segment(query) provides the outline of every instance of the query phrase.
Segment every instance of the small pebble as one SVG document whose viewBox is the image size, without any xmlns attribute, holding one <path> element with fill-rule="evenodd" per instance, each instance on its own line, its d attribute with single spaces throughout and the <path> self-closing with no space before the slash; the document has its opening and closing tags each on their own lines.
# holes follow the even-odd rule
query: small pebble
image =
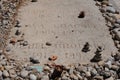
<svg viewBox="0 0 120 80">
<path fill-rule="evenodd" d="M 4 70 L 3 73 L 4 78 L 5 77 L 9 77 L 9 75 L 8 71 Z"/>
<path fill-rule="evenodd" d="M 120 19 L 118 19 L 117 18 L 116 23 L 120 24 Z"/>
<path fill-rule="evenodd" d="M 49 46 L 53 45 L 49 42 L 46 42 L 47 47 L 48 46 Z"/>
<path fill-rule="evenodd" d="M 86 77 L 90 77 L 91 75 L 91 73 L 87 71 L 86 73 Z"/>
<path fill-rule="evenodd" d="M 42 76 L 41 80 L 49 80 L 49 76 L 47 75 L 43 75 L 45 76 Z"/>
<path fill-rule="evenodd" d="M 37 0 L 33 0 L 30 2 L 37 2 Z"/>
<path fill-rule="evenodd" d="M 40 63 L 38 59 L 34 57 L 30 57 L 30 62 L 35 63 L 33 64 L 37 64 Z"/>
<path fill-rule="evenodd" d="M 26 77 L 27 77 L 29 72 L 25 70 L 22 70 L 21 73 L 21 77 L 25 78 Z"/>
<path fill-rule="evenodd" d="M 107 61 L 105 64 L 105 67 L 111 68 L 112 64 L 112 62 L 111 61 Z"/>
<path fill-rule="evenodd" d="M 112 77 L 111 77 L 107 79 L 104 80 L 116 80 Z"/>
<path fill-rule="evenodd" d="M 0 71 L 0 78 L 2 75 L 2 71 Z"/>
<path fill-rule="evenodd" d="M 23 46 L 27 46 L 28 45 L 28 41 L 24 41 L 23 44 Z"/>
<path fill-rule="evenodd" d="M 116 11 L 113 7 L 109 6 L 106 8 L 106 11 L 111 13 L 115 13 Z"/>
<path fill-rule="evenodd" d="M 30 80 L 37 80 L 37 78 L 34 74 L 30 74 Z"/>
<path fill-rule="evenodd" d="M 94 70 L 91 70 L 91 74 L 92 76 L 96 76 L 97 74 L 97 73 L 96 69 L 92 69 Z"/>
<path fill-rule="evenodd" d="M 104 76 L 95 76 L 94 79 L 99 80 L 104 80 L 103 77 Z"/>
</svg>

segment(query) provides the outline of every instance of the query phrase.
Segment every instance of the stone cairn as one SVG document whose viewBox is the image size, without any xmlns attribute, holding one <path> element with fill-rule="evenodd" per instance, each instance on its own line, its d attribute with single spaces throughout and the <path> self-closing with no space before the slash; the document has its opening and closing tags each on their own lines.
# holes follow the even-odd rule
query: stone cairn
<svg viewBox="0 0 120 80">
<path fill-rule="evenodd" d="M 86 52 L 85 53 L 90 51 L 90 45 L 87 41 L 82 50 L 82 52 Z"/>
<path fill-rule="evenodd" d="M 120 80 L 120 56 L 119 52 L 111 55 L 107 60 L 103 61 L 101 51 L 102 53 L 102 49 L 99 45 L 96 51 L 92 61 L 88 64 L 81 64 L 80 62 L 68 65 L 58 64 L 54 62 L 59 58 L 55 55 L 50 57 L 46 63 L 47 64 L 41 65 L 40 66 L 40 61 L 34 57 L 30 57 L 30 59 L 28 62 L 24 62 L 20 60 L 9 59 L 9 62 L 5 54 L 3 54 L 3 50 L 0 50 L 0 80 Z M 0 0 L 0 34 L 1 36 L 0 41 L 1 49 L 4 48 L 5 45 L 4 45 L 8 35 L 9 35 L 10 30 L 13 25 L 13 23 L 15 23 L 15 27 L 21 27 L 18 20 L 14 20 L 13 18 L 16 14 L 18 7 L 19 4 L 20 6 L 21 0 Z M 120 19 L 119 17 L 120 15 L 118 11 L 114 9 L 114 8 L 111 3 L 110 4 L 108 0 L 100 0 L 96 1 L 96 4 L 99 8 L 106 20 L 107 25 L 110 27 L 110 31 L 114 41 L 117 48 L 120 49 L 119 46 L 120 34 L 119 36 Z M 21 45 L 26 46 L 27 46 L 28 42 L 23 40 L 24 39 L 15 40 L 17 39 L 14 38 L 10 39 L 10 41 L 13 45 L 17 42 L 21 42 Z M 15 35 L 20 36 L 21 34 L 21 38 L 25 37 L 23 36 L 25 35 L 20 32 L 22 31 L 17 30 L 15 34 Z M 83 49 L 90 51 L 89 50 L 88 43 L 86 43 L 86 44 Z M 9 48 L 5 48 L 5 51 L 10 51 L 10 49 Z M 30 2 L 37 2 L 37 0 L 33 0 Z"/>
<path fill-rule="evenodd" d="M 102 46 L 98 46 L 97 51 L 96 49 L 95 55 L 91 60 L 91 62 L 98 62 L 102 60 L 102 54 L 100 53 L 104 50 L 100 47 Z"/>
</svg>

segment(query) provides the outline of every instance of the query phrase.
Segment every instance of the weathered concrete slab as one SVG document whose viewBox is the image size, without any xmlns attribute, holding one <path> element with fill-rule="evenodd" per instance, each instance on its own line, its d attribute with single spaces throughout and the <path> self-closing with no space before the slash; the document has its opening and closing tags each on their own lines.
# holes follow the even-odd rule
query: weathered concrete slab
<svg viewBox="0 0 120 80">
<path fill-rule="evenodd" d="M 110 56 L 111 52 L 116 52 L 116 49 L 109 33 L 108 29 L 105 25 L 105 21 L 98 9 L 95 5 L 95 2 L 92 0 L 38 0 L 38 2 L 34 3 L 29 3 L 28 5 L 21 8 L 20 11 L 18 18 L 20 21 L 22 26 L 21 30 L 25 33 L 25 38 L 29 43 L 29 45 L 25 47 L 20 46 L 19 43 L 11 47 L 13 48 L 11 53 L 14 54 L 13 58 L 20 59 L 25 59 L 25 58 L 29 59 L 30 56 L 34 56 L 39 58 L 41 62 L 42 63 L 43 63 L 48 60 L 49 55 L 55 55 L 59 56 L 57 62 L 62 63 L 68 63 L 82 62 L 80 63 L 88 62 L 94 56 L 94 52 L 96 51 L 97 46 L 101 46 L 106 49 L 103 52 L 103 57 L 104 59 L 109 56 Z M 90 48 L 91 48 L 90 52 L 86 53 L 81 52 L 81 50 L 86 42 L 89 42 L 91 46 Z M 78 18 L 79 13 L 84 10 L 86 15 L 83 19 Z M 51 46 L 47 46 L 45 42 L 48 42 L 52 44 Z M 15 29 L 12 30 L 15 31 Z M 13 35 L 13 33 L 10 34 Z"/>
</svg>

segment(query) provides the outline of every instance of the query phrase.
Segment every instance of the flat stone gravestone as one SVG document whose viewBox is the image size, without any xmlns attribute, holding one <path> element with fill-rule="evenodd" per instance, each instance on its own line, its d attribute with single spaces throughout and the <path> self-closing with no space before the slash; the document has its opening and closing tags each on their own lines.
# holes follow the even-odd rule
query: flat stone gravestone
<svg viewBox="0 0 120 80">
<path fill-rule="evenodd" d="M 28 5 L 24 6 L 19 10 L 18 19 L 19 19 L 22 26 L 21 29 L 22 32 L 25 33 L 25 40 L 27 40 L 29 44 L 29 45 L 24 47 L 19 45 L 18 43 L 12 47 L 12 51 L 11 53 L 15 55 L 11 56 L 16 59 L 29 59 L 29 57 L 33 56 L 39 58 L 39 59 L 41 63 L 45 63 L 51 55 L 55 55 L 59 58 L 55 61 L 62 64 L 79 63 L 84 63 L 89 62 L 92 57 L 93 57 L 97 47 L 101 46 L 105 49 L 102 53 L 104 54 L 102 55 L 104 59 L 110 56 L 111 52 L 116 52 L 116 49 L 109 33 L 107 26 L 105 26 L 105 21 L 98 9 L 95 5 L 95 2 L 91 0 L 38 0 L 38 2 L 34 3 L 28 3 Z M 86 53 L 85 53 L 81 51 L 83 47 L 86 42 L 89 42 L 90 46 L 90 51 Z M 78 18 L 79 15 L 81 11 L 85 11 L 85 17 L 83 18 Z M 15 30 L 14 28 L 13 31 Z"/>
</svg>

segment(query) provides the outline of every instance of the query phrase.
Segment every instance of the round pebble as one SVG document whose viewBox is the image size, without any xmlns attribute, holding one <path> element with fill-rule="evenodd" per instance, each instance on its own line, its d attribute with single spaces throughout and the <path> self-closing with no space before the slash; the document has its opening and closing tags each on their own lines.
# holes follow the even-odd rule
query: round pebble
<svg viewBox="0 0 120 80">
<path fill-rule="evenodd" d="M 2 75 L 2 71 L 0 71 L 0 78 Z"/>
<path fill-rule="evenodd" d="M 9 77 L 9 75 L 8 71 L 4 70 L 3 73 L 4 78 L 5 77 Z"/>
<path fill-rule="evenodd" d="M 113 7 L 109 6 L 107 7 L 106 8 L 107 13 L 108 12 L 115 13 L 116 11 Z"/>
<path fill-rule="evenodd" d="M 37 78 L 34 74 L 30 74 L 30 80 L 37 80 Z"/>
<path fill-rule="evenodd" d="M 23 77 L 23 78 L 28 76 L 28 74 L 29 72 L 25 70 L 22 70 L 21 73 L 21 77 Z"/>
</svg>

